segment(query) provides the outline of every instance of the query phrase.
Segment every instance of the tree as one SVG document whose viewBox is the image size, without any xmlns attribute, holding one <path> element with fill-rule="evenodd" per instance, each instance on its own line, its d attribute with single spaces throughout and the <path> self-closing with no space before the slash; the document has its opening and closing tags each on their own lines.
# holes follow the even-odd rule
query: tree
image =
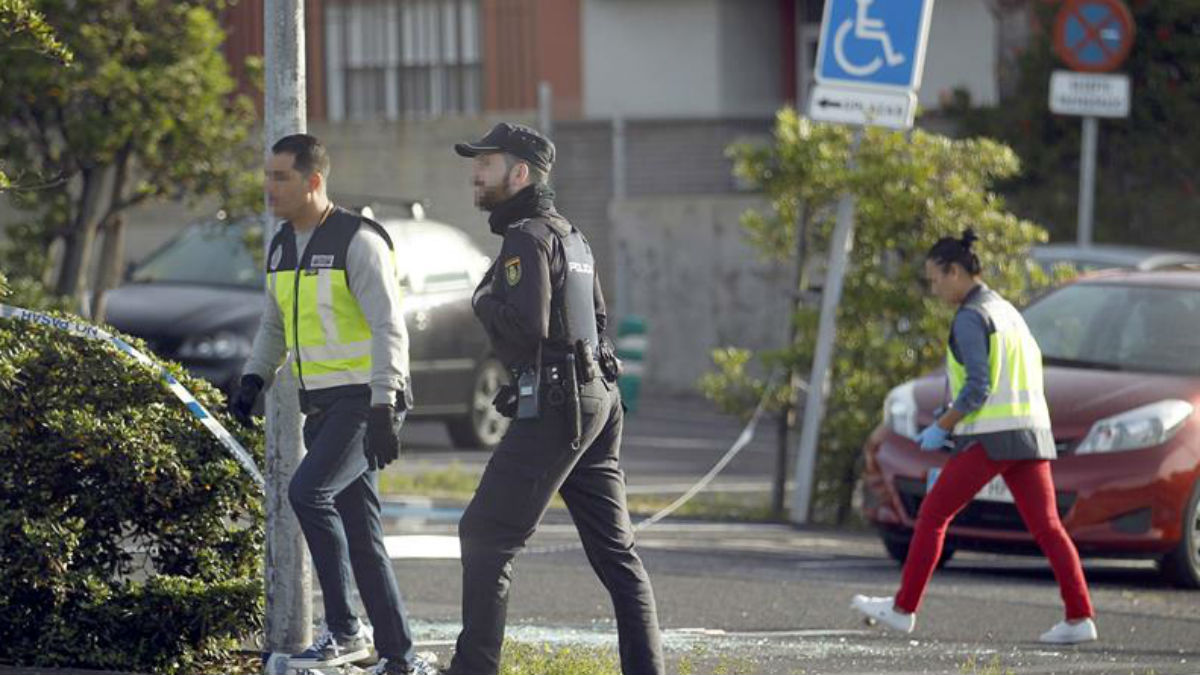
<svg viewBox="0 0 1200 675">
<path fill-rule="evenodd" d="M 1200 235 L 1195 226 L 1195 215 L 1200 206 L 1200 130 L 1193 123 L 1200 113 L 1200 0 L 1130 0 L 1129 4 L 1136 26 L 1136 38 L 1130 55 L 1119 71 L 1130 75 L 1133 99 L 1130 118 L 1101 120 L 1096 185 L 1095 231 L 1097 241 L 1148 244 L 1200 250 Z M 965 92 L 957 92 L 957 104 L 949 109 L 967 135 L 989 135 L 1011 146 L 1020 157 L 1025 171 L 999 187 L 1016 212 L 1045 224 L 1054 239 L 1075 240 L 1076 232 L 1080 142 L 1080 118 L 1053 115 L 1047 107 L 1050 72 L 1065 68 L 1052 49 L 1052 30 L 1061 2 L 1032 2 L 1033 36 L 1017 61 L 1019 85 L 994 108 L 973 108 Z"/>
<path fill-rule="evenodd" d="M 848 516 L 860 448 L 879 418 L 887 390 L 936 366 L 943 358 L 951 311 L 923 293 L 921 264 L 928 249 L 939 236 L 958 235 L 969 225 L 979 234 L 988 283 L 1008 297 L 1019 299 L 1031 281 L 1044 282 L 1045 274 L 1026 256 L 1029 246 L 1047 238 L 1043 229 L 1006 211 L 1002 199 L 989 189 L 995 181 L 1016 175 L 1020 166 L 1014 152 L 990 139 L 955 140 L 919 130 L 905 133 L 866 129 L 856 154 L 856 168 L 847 169 L 852 137 L 845 127 L 815 124 L 787 108 L 778 114 L 772 146 L 742 144 L 731 147 L 737 175 L 765 192 L 772 206 L 768 213 L 746 212 L 742 223 L 748 240 L 766 259 L 797 264 L 798 274 L 790 345 L 757 354 L 733 346 L 713 353 L 718 369 L 701 377 L 701 389 L 728 411 L 744 413 L 764 392 L 781 416 L 785 431 L 791 424 L 798 386 L 809 375 L 820 309 L 811 299 L 813 263 L 827 259 L 837 200 L 845 190 L 857 195 L 855 240 L 840 307 L 831 396 L 820 436 L 815 510 L 819 518 L 843 522 Z M 782 369 L 786 376 L 767 392 L 765 379 L 753 375 L 755 356 L 765 369 Z M 787 433 L 781 434 L 783 448 L 790 447 Z"/>
<path fill-rule="evenodd" d="M 58 40 L 52 29 L 46 24 L 43 16 L 31 8 L 26 0 L 0 0 L 0 35 L 5 43 L 4 49 L 31 49 L 56 59 L 63 65 L 69 65 L 73 60 L 73 55 Z M 0 192 L 13 188 L 6 174 L 0 169 Z"/>
<path fill-rule="evenodd" d="M 34 5 L 74 55 L 74 65 L 68 69 L 31 51 L 0 49 L 0 119 L 0 156 L 27 175 L 63 178 L 63 182 L 45 189 L 12 192 L 13 203 L 31 217 L 8 230 L 11 243 L 6 260 L 14 276 L 49 277 L 56 294 L 78 297 L 84 287 L 97 234 L 104 233 L 98 296 L 120 276 L 124 215 L 130 208 L 152 199 L 214 195 L 237 210 L 258 201 L 257 152 L 247 141 L 254 114 L 249 100 L 233 96 L 234 82 L 219 49 L 224 36 L 214 15 L 225 6 L 224 0 L 42 0 Z M 47 274 L 45 252 L 56 239 L 64 242 L 61 266 Z"/>
</svg>

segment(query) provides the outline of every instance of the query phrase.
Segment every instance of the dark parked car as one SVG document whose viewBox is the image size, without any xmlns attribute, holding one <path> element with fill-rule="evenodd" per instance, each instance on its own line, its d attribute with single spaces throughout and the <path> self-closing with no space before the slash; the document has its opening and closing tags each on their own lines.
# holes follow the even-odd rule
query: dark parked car
<svg viewBox="0 0 1200 675">
<path fill-rule="evenodd" d="M 1082 554 L 1157 558 L 1164 575 L 1182 586 L 1200 589 L 1200 417 L 1194 413 L 1200 404 L 1200 271 L 1112 271 L 1088 274 L 1043 296 L 1022 312 L 1044 355 L 1046 394 L 1060 459 L 1051 464 L 1062 522 Z M 886 398 L 883 422 L 865 443 L 864 514 L 878 528 L 888 553 L 903 561 L 921 502 L 948 456 L 940 452 L 921 452 L 914 440 L 918 430 L 931 423 L 945 396 L 945 373 L 938 371 L 895 388 Z M 950 525 L 946 549 L 973 548 L 1020 554 L 1037 550 L 1002 479 L 987 485 Z"/>
<path fill-rule="evenodd" d="M 106 319 L 114 328 L 145 339 L 157 355 L 177 361 L 229 393 L 239 378 L 266 301 L 263 269 L 255 261 L 248 235 L 259 223 L 214 221 L 189 225 L 183 232 L 130 270 L 125 284 L 110 292 Z M 498 415 L 490 404 L 498 388 L 509 377 L 501 364 L 490 355 L 487 339 L 474 317 L 470 305 L 471 294 L 487 268 L 488 259 L 461 230 L 424 218 L 416 208 L 399 218 L 379 218 L 394 240 L 405 293 L 404 309 L 410 338 L 411 369 L 416 406 L 412 417 L 443 420 L 456 447 L 494 447 L 507 427 L 508 420 Z"/>
</svg>

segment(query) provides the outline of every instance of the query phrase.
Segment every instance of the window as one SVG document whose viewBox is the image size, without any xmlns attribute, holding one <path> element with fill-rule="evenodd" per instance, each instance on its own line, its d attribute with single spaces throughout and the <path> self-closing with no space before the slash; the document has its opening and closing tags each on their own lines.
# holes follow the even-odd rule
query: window
<svg viewBox="0 0 1200 675">
<path fill-rule="evenodd" d="M 1200 351 L 1200 293 L 1189 289 L 1090 283 L 1079 283 L 1065 286 L 1026 308 L 1024 316 L 1048 363 L 1063 362 L 1067 364 L 1134 371 L 1193 375 L 1200 374 L 1196 356 Z"/>
<path fill-rule="evenodd" d="M 480 54 L 480 0 L 345 0 L 326 4 L 325 15 L 328 112 L 330 120 L 405 119 L 479 113 L 482 103 L 482 70 Z"/>
</svg>

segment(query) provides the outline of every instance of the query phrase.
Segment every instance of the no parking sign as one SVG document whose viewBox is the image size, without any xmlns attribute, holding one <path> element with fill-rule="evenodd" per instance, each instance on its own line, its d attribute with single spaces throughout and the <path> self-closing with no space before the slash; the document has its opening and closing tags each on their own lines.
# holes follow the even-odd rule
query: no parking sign
<svg viewBox="0 0 1200 675">
<path fill-rule="evenodd" d="M 1132 15 L 1121 0 L 1067 0 L 1057 15 L 1054 33 L 1054 48 L 1059 57 L 1073 70 L 1087 72 L 1109 72 L 1119 67 L 1127 57 L 1133 45 L 1135 29 Z"/>
</svg>

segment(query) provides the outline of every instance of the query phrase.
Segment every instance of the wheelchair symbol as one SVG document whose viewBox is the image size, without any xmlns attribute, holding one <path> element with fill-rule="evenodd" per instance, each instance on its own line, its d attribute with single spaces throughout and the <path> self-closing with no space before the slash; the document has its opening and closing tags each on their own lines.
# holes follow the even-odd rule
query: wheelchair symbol
<svg viewBox="0 0 1200 675">
<path fill-rule="evenodd" d="M 889 66 L 895 66 L 905 62 L 905 56 L 895 50 L 882 20 L 868 17 L 868 10 L 875 0 L 854 0 L 857 4 L 857 13 L 854 19 L 847 18 L 839 27 L 835 35 L 834 56 L 839 66 L 846 72 L 854 76 L 865 77 L 878 71 L 885 63 Z M 855 39 L 863 41 L 880 41 L 884 53 L 882 58 L 877 55 L 866 64 L 855 64 L 845 55 L 845 39 L 853 28 Z"/>
</svg>

